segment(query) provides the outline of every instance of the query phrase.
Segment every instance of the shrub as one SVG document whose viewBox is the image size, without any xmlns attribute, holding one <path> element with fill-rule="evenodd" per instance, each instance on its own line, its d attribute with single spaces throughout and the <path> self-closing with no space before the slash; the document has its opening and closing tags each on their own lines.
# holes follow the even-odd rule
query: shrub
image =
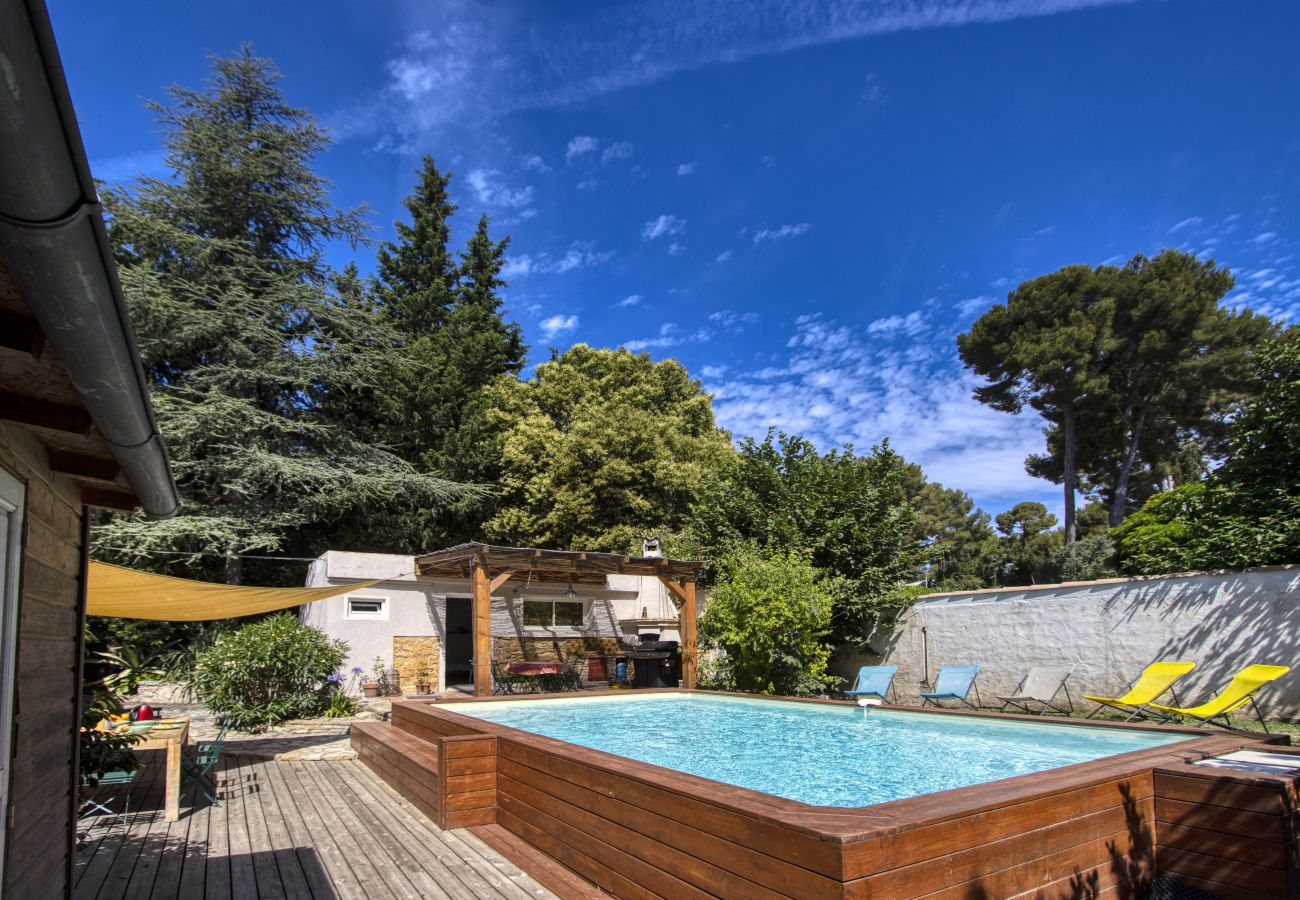
<svg viewBox="0 0 1300 900">
<path fill-rule="evenodd" d="M 731 682 L 735 689 L 757 693 L 805 696 L 819 693 L 836 680 L 826 672 L 831 651 L 825 640 L 830 632 L 834 598 L 826 581 L 811 564 L 807 553 L 762 550 L 752 545 L 743 545 L 727 553 L 718 563 L 719 577 L 711 591 L 699 626 L 700 634 L 710 644 L 726 652 L 726 663 L 716 667 L 717 674 Z"/>
<path fill-rule="evenodd" d="M 190 683 L 209 710 L 226 717 L 232 726 L 241 730 L 258 730 L 289 719 L 316 716 L 329 710 L 333 695 L 339 692 L 339 682 L 330 679 L 346 658 L 347 646 L 343 641 L 331 640 L 317 628 L 301 625 L 294 617 L 281 614 L 262 619 L 219 637 L 211 647 L 199 654 Z"/>
</svg>

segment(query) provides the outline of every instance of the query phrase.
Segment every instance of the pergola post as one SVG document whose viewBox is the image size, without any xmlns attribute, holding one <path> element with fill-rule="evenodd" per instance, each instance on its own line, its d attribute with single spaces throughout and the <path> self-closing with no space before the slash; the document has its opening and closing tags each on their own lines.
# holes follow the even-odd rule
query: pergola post
<svg viewBox="0 0 1300 900">
<path fill-rule="evenodd" d="M 486 562 L 476 559 L 471 572 L 472 588 L 472 606 L 474 657 L 474 688 L 475 696 L 490 696 L 492 692 L 491 657 L 491 618 L 490 613 L 491 589 Z"/>
<path fill-rule="evenodd" d="M 688 690 L 695 690 L 697 680 L 696 598 L 696 584 L 694 579 L 687 579 L 683 587 L 683 601 L 679 616 L 679 630 L 682 641 L 682 687 Z"/>
</svg>

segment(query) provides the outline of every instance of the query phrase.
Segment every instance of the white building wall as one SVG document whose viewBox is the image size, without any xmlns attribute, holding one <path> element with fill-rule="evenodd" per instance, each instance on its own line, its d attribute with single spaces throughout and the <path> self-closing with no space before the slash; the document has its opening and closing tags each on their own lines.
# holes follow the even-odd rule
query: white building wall
<svg viewBox="0 0 1300 900">
<path fill-rule="evenodd" d="M 1297 668 L 1263 693 L 1260 704 L 1270 716 L 1300 717 L 1300 565 L 1231 573 L 1146 578 L 934 595 L 917 602 L 893 631 L 875 644 L 885 663 L 899 666 L 894 684 L 901 702 L 914 702 L 943 664 L 980 663 L 982 667 L 978 683 L 985 703 L 1011 692 L 1030 666 L 1072 664 L 1076 667 L 1068 684 L 1075 699 L 1084 693 L 1112 696 L 1151 661 L 1183 659 L 1199 665 L 1179 686 L 1182 699 L 1208 691 L 1248 663 L 1288 664 Z M 878 661 L 874 658 L 844 656 L 837 660 L 836 673 L 849 678 L 859 664 Z"/>
<path fill-rule="evenodd" d="M 445 689 L 446 597 L 471 597 L 468 579 L 431 579 L 414 575 L 414 557 L 399 555 L 328 551 L 309 565 L 307 587 L 339 585 L 385 579 L 379 583 L 302 607 L 300 620 L 349 643 L 347 669 L 357 665 L 369 673 L 377 656 L 391 667 L 394 636 L 437 636 L 445 652 L 438 671 L 438 690 Z M 678 629 L 661 624 L 677 618 L 676 608 L 657 578 L 611 575 L 603 588 L 580 584 L 573 586 L 579 598 L 590 604 L 583 628 L 527 629 L 522 622 L 522 599 L 562 599 L 566 584 L 528 582 L 526 576 L 510 579 L 491 597 L 492 636 L 537 639 L 599 637 L 620 638 L 633 631 L 619 623 L 641 618 L 644 611 L 648 619 L 639 630 L 659 632 L 662 640 L 679 640 Z M 385 598 L 385 619 L 348 619 L 348 598 Z"/>
</svg>

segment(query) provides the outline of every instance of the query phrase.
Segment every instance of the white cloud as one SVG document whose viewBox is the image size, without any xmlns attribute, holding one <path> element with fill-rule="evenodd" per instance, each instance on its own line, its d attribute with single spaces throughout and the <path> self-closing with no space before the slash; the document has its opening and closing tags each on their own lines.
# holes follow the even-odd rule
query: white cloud
<svg viewBox="0 0 1300 900">
<path fill-rule="evenodd" d="M 676 173 L 679 176 L 686 176 L 694 173 L 696 166 L 694 162 L 680 163 L 677 168 Z"/>
<path fill-rule="evenodd" d="M 668 214 L 662 214 L 655 219 L 644 223 L 641 233 L 644 240 L 654 240 L 664 236 L 682 233 L 686 225 L 686 221 L 674 215 Z"/>
<path fill-rule="evenodd" d="M 888 99 L 876 74 L 868 74 L 864 80 L 864 85 L 861 95 L 864 100 L 873 103 L 881 103 Z"/>
<path fill-rule="evenodd" d="M 700 329 L 692 333 L 682 334 L 676 324 L 672 322 L 666 322 L 661 325 L 657 337 L 641 339 L 625 342 L 622 346 L 633 352 L 638 352 L 650 349 L 659 349 L 687 344 L 702 343 L 709 341 L 713 334 L 706 329 Z"/>
<path fill-rule="evenodd" d="M 595 190 L 600 186 L 601 182 L 594 178 L 585 178 L 576 183 L 576 187 L 578 190 L 585 191 L 591 191 Z"/>
<path fill-rule="evenodd" d="M 680 255 L 685 252 L 685 246 L 677 241 L 673 241 L 669 246 L 667 250 L 668 254 L 675 256 Z"/>
<path fill-rule="evenodd" d="M 571 160 L 575 158 L 595 153 L 598 148 L 599 142 L 597 138 L 590 136 L 576 136 L 568 142 L 566 150 L 566 160 Z"/>
<path fill-rule="evenodd" d="M 882 337 L 892 337 L 900 335 L 915 337 L 925 330 L 927 326 L 927 316 L 918 310 L 910 313 L 906 316 L 894 315 L 884 318 L 877 319 L 868 324 L 866 333 Z"/>
<path fill-rule="evenodd" d="M 635 150 L 632 143 L 624 141 L 614 143 L 606 146 L 601 155 L 601 160 L 602 164 L 607 164 L 613 161 L 630 158 Z"/>
<path fill-rule="evenodd" d="M 525 157 L 522 161 L 522 168 L 526 171 L 536 171 L 542 173 L 547 173 L 553 170 L 542 157 L 536 154 Z"/>
<path fill-rule="evenodd" d="M 959 300 L 954 306 L 960 317 L 964 320 L 974 317 L 976 313 L 980 313 L 992 307 L 996 302 L 996 298 L 986 295 Z"/>
<path fill-rule="evenodd" d="M 718 364 L 714 365 L 706 365 L 701 370 L 702 376 L 707 379 L 715 379 L 720 378 L 726 373 L 728 366 L 724 364 Z"/>
<path fill-rule="evenodd" d="M 612 251 L 595 251 L 593 242 L 585 241 L 574 241 L 562 256 L 558 257 L 546 252 L 531 254 L 526 253 L 513 256 L 508 260 L 502 271 L 502 276 L 507 279 L 518 278 L 536 274 L 565 274 L 576 270 L 600 265 L 611 259 L 614 255 Z"/>
<path fill-rule="evenodd" d="M 517 190 L 512 190 L 506 186 L 499 171 L 490 169 L 474 169 L 467 174 L 466 181 L 474 192 L 480 203 L 490 206 L 518 209 L 530 205 L 534 198 L 534 190 L 532 186 L 526 186 Z"/>
<path fill-rule="evenodd" d="M 805 435 L 823 449 L 851 442 L 862 451 L 886 437 L 909 460 L 922 464 L 928 477 L 971 492 L 990 505 L 1024 499 L 1052 499 L 1057 488 L 1027 475 L 1022 464 L 1027 454 L 1042 451 L 1041 419 L 1032 412 L 1014 416 L 997 412 L 975 401 L 970 394 L 979 381 L 961 367 L 954 346 L 955 329 L 930 322 L 920 311 L 876 320 L 882 323 L 898 319 L 900 341 L 879 341 L 879 334 L 840 326 L 817 315 L 799 316 L 783 358 L 763 368 L 729 372 L 725 380 L 710 379 L 719 423 L 737 435 L 764 436 L 769 426 Z M 906 331 L 908 320 L 916 324 L 911 335 Z"/>
<path fill-rule="evenodd" d="M 1276 232 L 1268 231 L 1257 234 L 1251 242 L 1257 245 L 1265 245 L 1274 242 L 1278 236 Z"/>
<path fill-rule="evenodd" d="M 744 330 L 745 326 L 754 324 L 759 320 L 759 316 L 752 312 L 738 313 L 728 309 L 714 312 L 709 315 L 708 319 L 730 333 L 737 334 Z"/>
<path fill-rule="evenodd" d="M 550 340 L 560 333 L 576 329 L 579 324 L 579 317 L 575 314 L 566 315 L 556 314 L 542 320 L 539 324 L 542 330 L 544 339 Z"/>
<path fill-rule="evenodd" d="M 724 263 L 733 258 L 733 252 L 729 250 L 719 253 L 715 261 L 719 263 Z"/>
<path fill-rule="evenodd" d="M 1180 221 L 1171 227 L 1167 233 L 1174 234 L 1185 229 L 1201 224 L 1202 218 L 1198 216 L 1191 216 Z"/>
<path fill-rule="evenodd" d="M 519 110 L 571 106 L 599 96 L 664 80 L 678 73 L 876 35 L 1041 17 L 1134 0 L 892 0 L 886 3 L 817 3 L 810 0 L 754 0 L 745 4 L 682 3 L 678 0 L 652 0 L 551 17 L 547 3 L 512 10 L 511 14 L 486 16 L 474 0 L 445 0 L 437 4 L 409 4 L 404 26 L 410 33 L 398 57 L 388 63 L 389 95 L 406 108 L 387 112 L 388 121 L 425 131 L 442 122 L 495 117 Z"/>
<path fill-rule="evenodd" d="M 639 305 L 642 301 L 642 296 L 638 294 L 632 294 L 617 302 L 615 305 L 621 308 L 629 308 Z"/>
<path fill-rule="evenodd" d="M 774 229 L 763 228 L 756 231 L 753 237 L 753 243 L 773 242 L 803 235 L 813 227 L 808 223 L 799 223 L 797 224 L 786 224 Z"/>
</svg>

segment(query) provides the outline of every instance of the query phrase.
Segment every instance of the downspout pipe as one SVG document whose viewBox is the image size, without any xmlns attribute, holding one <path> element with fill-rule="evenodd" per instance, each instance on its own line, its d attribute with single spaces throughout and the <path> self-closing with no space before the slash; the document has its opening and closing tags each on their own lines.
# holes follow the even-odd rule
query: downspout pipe
<svg viewBox="0 0 1300 900">
<path fill-rule="evenodd" d="M 158 519 L 175 515 L 181 506 L 164 443 L 158 429 L 104 222 L 45 5 L 41 0 L 0 0 L 0 252 L 39 324 L 81 396 L 91 418 L 147 514 Z"/>
</svg>

